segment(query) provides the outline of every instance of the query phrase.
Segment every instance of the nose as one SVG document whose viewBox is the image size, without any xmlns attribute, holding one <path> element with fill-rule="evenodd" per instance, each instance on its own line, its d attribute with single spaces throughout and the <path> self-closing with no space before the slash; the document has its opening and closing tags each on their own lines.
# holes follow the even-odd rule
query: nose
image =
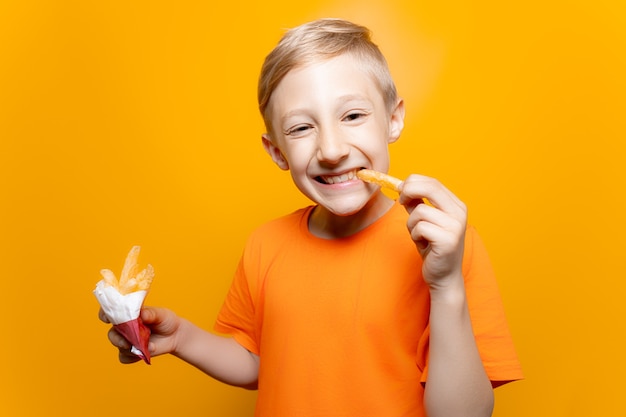
<svg viewBox="0 0 626 417">
<path fill-rule="evenodd" d="M 319 132 L 317 139 L 318 146 L 317 153 L 317 157 L 320 162 L 330 164 L 337 164 L 348 156 L 350 151 L 350 146 L 341 133 L 336 130 L 330 129 L 326 129 Z"/>
</svg>

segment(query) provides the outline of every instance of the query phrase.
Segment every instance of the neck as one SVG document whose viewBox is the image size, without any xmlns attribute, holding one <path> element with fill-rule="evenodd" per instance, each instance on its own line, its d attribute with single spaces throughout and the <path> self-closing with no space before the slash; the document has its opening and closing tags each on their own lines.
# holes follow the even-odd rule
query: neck
<svg viewBox="0 0 626 417">
<path fill-rule="evenodd" d="M 317 206 L 311 214 L 308 223 L 309 231 L 315 236 L 326 239 L 334 239 L 348 237 L 366 228 L 375 222 L 386 213 L 394 205 L 394 201 L 380 192 L 371 199 L 364 207 L 354 214 L 342 216 L 333 213 L 321 206 Z"/>
</svg>

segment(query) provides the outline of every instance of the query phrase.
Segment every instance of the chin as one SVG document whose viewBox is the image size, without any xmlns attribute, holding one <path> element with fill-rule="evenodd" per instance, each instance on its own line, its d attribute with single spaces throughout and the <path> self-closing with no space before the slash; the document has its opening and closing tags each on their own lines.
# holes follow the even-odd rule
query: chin
<svg viewBox="0 0 626 417">
<path fill-rule="evenodd" d="M 318 202 L 318 204 L 328 211 L 334 215 L 344 217 L 350 216 L 359 213 L 367 204 L 367 200 L 359 199 L 354 199 L 344 198 L 340 201 L 324 202 Z"/>
</svg>

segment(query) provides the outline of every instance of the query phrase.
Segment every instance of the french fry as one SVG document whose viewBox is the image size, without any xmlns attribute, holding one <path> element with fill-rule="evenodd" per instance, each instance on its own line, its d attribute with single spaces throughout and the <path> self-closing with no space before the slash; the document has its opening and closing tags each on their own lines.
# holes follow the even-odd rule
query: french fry
<svg viewBox="0 0 626 417">
<path fill-rule="evenodd" d="M 107 269 L 103 269 L 100 271 L 106 285 L 118 288 L 118 283 L 117 279 L 112 271 Z"/>
<path fill-rule="evenodd" d="M 106 284 L 115 288 L 123 295 L 142 290 L 148 290 L 152 282 L 154 275 L 154 268 L 149 264 L 142 270 L 138 272 L 139 267 L 137 263 L 140 250 L 140 246 L 133 246 L 126 258 L 119 280 L 115 276 L 111 270 L 103 269 L 100 272 Z"/>
<path fill-rule="evenodd" d="M 376 184 L 394 191 L 400 192 L 400 185 L 403 181 L 384 173 L 373 170 L 367 169 L 362 169 L 357 172 L 357 177 L 362 180 L 366 182 Z"/>
</svg>

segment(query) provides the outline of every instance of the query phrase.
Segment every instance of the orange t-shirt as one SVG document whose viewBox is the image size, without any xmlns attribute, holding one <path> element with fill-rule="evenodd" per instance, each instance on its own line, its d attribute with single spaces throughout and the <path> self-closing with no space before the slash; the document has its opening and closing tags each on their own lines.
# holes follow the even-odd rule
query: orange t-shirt
<svg viewBox="0 0 626 417">
<path fill-rule="evenodd" d="M 424 416 L 422 383 L 426 382 L 428 350 L 429 290 L 422 277 L 422 261 L 406 228 L 407 213 L 397 202 L 391 210 L 371 226 L 349 237 L 330 240 L 316 237 L 308 231 L 307 223 L 312 207 L 305 208 L 260 227 L 251 236 L 245 248 L 229 292 L 217 319 L 215 330 L 231 335 L 248 350 L 260 356 L 259 391 L 255 415 L 276 417 L 341 416 L 349 417 Z M 469 226 L 466 236 L 464 271 L 469 309 L 478 346 L 487 374 L 492 381 L 506 382 L 522 378 L 521 370 L 510 336 L 496 282 L 487 254 L 475 230 Z"/>
</svg>

